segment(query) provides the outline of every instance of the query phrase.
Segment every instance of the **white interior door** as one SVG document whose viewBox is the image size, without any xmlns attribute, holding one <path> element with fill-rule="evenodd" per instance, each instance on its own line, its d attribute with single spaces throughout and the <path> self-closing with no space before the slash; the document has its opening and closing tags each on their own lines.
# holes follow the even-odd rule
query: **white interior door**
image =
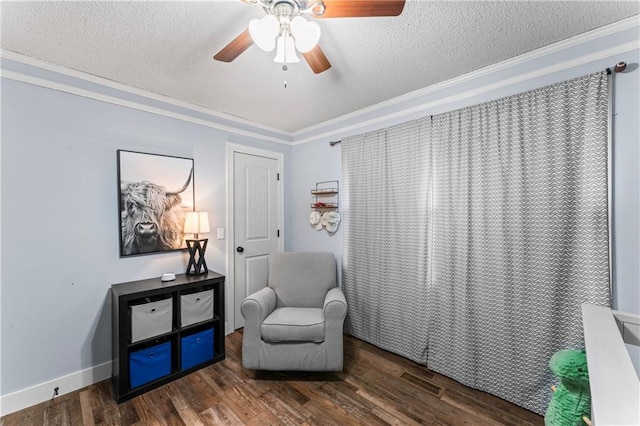
<svg viewBox="0 0 640 426">
<path fill-rule="evenodd" d="M 244 327 L 244 320 L 240 311 L 240 303 L 248 295 L 266 286 L 267 280 L 269 255 L 278 251 L 278 240 L 280 232 L 278 228 L 279 204 L 278 181 L 278 159 L 238 152 L 234 152 L 234 190 L 233 194 L 234 210 L 234 278 L 235 282 L 234 295 L 234 329 Z"/>
</svg>

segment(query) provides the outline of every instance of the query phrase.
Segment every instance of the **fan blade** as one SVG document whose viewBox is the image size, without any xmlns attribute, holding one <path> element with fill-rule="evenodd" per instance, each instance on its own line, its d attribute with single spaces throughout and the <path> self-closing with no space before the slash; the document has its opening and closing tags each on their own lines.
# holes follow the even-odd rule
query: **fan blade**
<svg viewBox="0 0 640 426">
<path fill-rule="evenodd" d="M 305 59 L 315 74 L 321 73 L 332 67 L 319 45 L 316 45 L 313 49 L 308 52 L 302 54 Z"/>
<path fill-rule="evenodd" d="M 401 14 L 405 4 L 405 0 L 323 0 L 326 9 L 323 15 L 319 16 L 311 15 L 317 18 L 333 18 L 356 17 L 370 17 L 397 16 Z"/>
<path fill-rule="evenodd" d="M 230 62 L 237 58 L 239 55 L 252 46 L 253 42 L 248 29 L 247 29 L 238 36 L 233 40 L 213 57 L 216 60 L 226 62 Z"/>
</svg>

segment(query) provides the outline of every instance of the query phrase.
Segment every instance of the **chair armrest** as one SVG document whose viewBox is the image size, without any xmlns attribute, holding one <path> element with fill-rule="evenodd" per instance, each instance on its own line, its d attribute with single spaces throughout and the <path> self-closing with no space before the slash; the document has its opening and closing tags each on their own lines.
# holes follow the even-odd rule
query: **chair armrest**
<svg viewBox="0 0 640 426">
<path fill-rule="evenodd" d="M 266 287 L 245 298 L 241 303 L 241 312 L 247 323 L 253 325 L 260 325 L 269 314 L 275 310 L 276 304 L 276 295 L 273 289 Z"/>
<path fill-rule="evenodd" d="M 244 299 L 241 303 L 240 309 L 245 321 L 243 336 L 242 359 L 243 367 L 251 369 L 257 369 L 260 367 L 261 328 L 262 321 L 276 308 L 276 295 L 273 289 L 265 287 Z"/>
<path fill-rule="evenodd" d="M 325 339 L 324 344 L 326 352 L 326 367 L 331 371 L 341 371 L 343 368 L 343 326 L 347 311 L 347 305 L 345 297 L 341 289 L 337 287 L 330 289 L 325 298 L 324 305 L 325 329 Z"/>
<path fill-rule="evenodd" d="M 325 320 L 335 320 L 342 321 L 345 319 L 347 311 L 347 305 L 345 297 L 341 289 L 337 287 L 330 289 L 325 298 L 323 309 L 324 310 Z"/>
</svg>

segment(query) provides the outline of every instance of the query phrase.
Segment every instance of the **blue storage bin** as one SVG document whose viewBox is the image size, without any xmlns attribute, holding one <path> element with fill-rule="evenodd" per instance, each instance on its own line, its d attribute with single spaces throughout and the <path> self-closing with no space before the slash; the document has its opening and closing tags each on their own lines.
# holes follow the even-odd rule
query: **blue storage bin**
<svg viewBox="0 0 640 426">
<path fill-rule="evenodd" d="M 130 353 L 129 358 L 130 380 L 130 387 L 134 388 L 167 375 L 171 374 L 171 342 L 166 342 L 161 344 Z"/>
<path fill-rule="evenodd" d="M 195 334 L 183 337 L 181 340 L 181 369 L 184 370 L 213 359 L 214 355 L 214 340 L 213 342 L 214 329 L 212 328 Z"/>
</svg>

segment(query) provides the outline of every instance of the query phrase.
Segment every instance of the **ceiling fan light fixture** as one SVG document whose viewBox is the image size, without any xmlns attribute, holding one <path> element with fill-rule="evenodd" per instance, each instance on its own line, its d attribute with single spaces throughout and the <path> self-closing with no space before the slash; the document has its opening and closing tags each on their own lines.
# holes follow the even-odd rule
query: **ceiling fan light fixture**
<svg viewBox="0 0 640 426">
<path fill-rule="evenodd" d="M 256 45 L 261 49 L 268 52 L 273 51 L 276 46 L 276 38 L 280 30 L 280 24 L 277 18 L 272 15 L 267 15 L 260 19 L 252 19 L 249 24 L 249 34 Z"/>
<path fill-rule="evenodd" d="M 305 20 L 302 16 L 296 16 L 290 23 L 291 32 L 295 40 L 295 45 L 298 51 L 305 53 L 311 51 L 316 46 L 319 41 L 321 33 L 321 29 L 318 23 Z"/>
<path fill-rule="evenodd" d="M 284 36 L 279 36 L 276 43 L 277 47 L 276 53 L 276 57 L 274 58 L 274 62 L 286 64 L 287 63 L 295 63 L 300 61 L 296 53 L 295 44 L 294 40 L 291 36 L 288 35 Z"/>
</svg>

